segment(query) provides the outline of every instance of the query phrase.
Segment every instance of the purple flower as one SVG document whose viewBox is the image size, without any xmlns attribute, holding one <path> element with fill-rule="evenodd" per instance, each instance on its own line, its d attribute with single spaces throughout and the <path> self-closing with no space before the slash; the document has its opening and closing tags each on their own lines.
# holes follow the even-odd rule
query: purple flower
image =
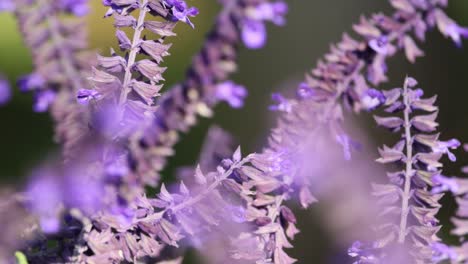
<svg viewBox="0 0 468 264">
<path fill-rule="evenodd" d="M 31 74 L 21 77 L 18 81 L 18 85 L 20 89 L 20 91 L 25 92 L 38 89 L 44 87 L 46 81 L 45 80 L 40 74 L 36 73 L 31 73 Z"/>
<path fill-rule="evenodd" d="M 361 98 L 361 102 L 365 109 L 369 111 L 376 109 L 376 108 L 384 103 L 385 103 L 386 99 L 382 92 L 379 91 L 375 89 L 368 89 L 365 93 Z"/>
<path fill-rule="evenodd" d="M 6 104 L 11 98 L 11 89 L 9 84 L 7 80 L 3 79 L 0 75 L 0 106 Z"/>
<path fill-rule="evenodd" d="M 468 28 L 459 26 L 455 22 L 448 27 L 446 32 L 451 39 L 456 43 L 456 45 L 460 47 L 461 45 L 461 37 L 466 38 L 468 38 Z"/>
<path fill-rule="evenodd" d="M 94 90 L 84 89 L 80 89 L 77 93 L 77 100 L 79 103 L 83 105 L 87 105 L 91 100 L 95 100 L 100 98 L 101 96 L 101 94 Z"/>
<path fill-rule="evenodd" d="M 456 160 L 456 156 L 449 150 L 452 149 L 456 149 L 462 144 L 456 139 L 450 139 L 452 140 L 444 141 L 438 141 L 434 147 L 432 147 L 432 150 L 436 153 L 438 153 L 447 154 L 449 158 L 452 162 L 455 162 Z"/>
<path fill-rule="evenodd" d="M 221 101 L 226 101 L 231 107 L 236 108 L 241 108 L 244 104 L 244 100 L 247 95 L 247 90 L 243 86 L 235 84 L 235 83 L 231 81 L 228 81 L 221 83 L 216 86 L 216 96 L 215 94 L 216 99 L 220 100 Z"/>
<path fill-rule="evenodd" d="M 86 0 L 60 0 L 59 5 L 64 9 L 70 12 L 76 16 L 84 16 L 89 13 L 88 1 Z"/>
<path fill-rule="evenodd" d="M 0 12 L 11 12 L 15 10 L 15 5 L 13 1 L 14 0 L 4 0 L 0 1 Z"/>
<path fill-rule="evenodd" d="M 385 55 L 388 54 L 389 50 L 388 39 L 386 36 L 381 36 L 383 37 L 378 37 L 380 38 L 370 40 L 368 44 L 370 48 L 372 48 L 376 53 Z"/>
<path fill-rule="evenodd" d="M 301 83 L 298 88 L 296 92 L 297 97 L 301 99 L 306 99 L 311 97 L 314 96 L 314 90 L 305 83 Z"/>
<path fill-rule="evenodd" d="M 194 17 L 199 14 L 199 12 L 197 8 L 193 7 L 188 8 L 188 7 L 185 1 L 181 0 L 164 0 L 164 4 L 171 8 L 172 13 L 174 22 L 175 21 L 180 21 L 184 22 L 188 24 L 193 28 L 194 26 L 193 24 L 188 17 Z"/>
<path fill-rule="evenodd" d="M 266 42 L 266 29 L 264 23 L 266 21 L 270 21 L 277 25 L 284 25 L 285 23 L 284 15 L 288 12 L 288 7 L 286 3 L 282 2 L 269 3 L 265 2 L 260 4 L 253 8 L 248 10 L 248 18 L 243 24 L 241 33 L 243 42 L 248 48 L 252 49 L 256 49 L 260 48 L 264 46 Z"/>
<path fill-rule="evenodd" d="M 468 38 L 468 28 L 462 27 L 460 26 L 454 21 L 450 18 L 441 10 L 437 10 L 435 13 L 435 19 L 438 27 L 441 33 L 445 36 L 450 38 L 454 41 L 456 45 L 460 47 L 461 45 L 461 38 Z"/>
<path fill-rule="evenodd" d="M 434 194 L 449 191 L 455 194 L 457 193 L 460 188 L 455 178 L 449 178 L 439 174 L 436 175 L 431 178 L 435 185 L 432 189 L 431 192 Z"/>
<path fill-rule="evenodd" d="M 41 90 L 36 92 L 34 100 L 34 104 L 33 108 L 35 112 L 46 112 L 48 109 L 51 103 L 55 100 L 56 96 L 55 92 L 51 90 Z"/>
<path fill-rule="evenodd" d="M 127 158 L 127 153 L 123 153 L 122 151 L 116 151 L 118 150 L 114 151 L 111 151 L 105 159 L 104 163 L 105 169 L 106 174 L 110 177 L 113 178 L 119 178 L 129 173 L 130 170 L 128 166 Z"/>
<path fill-rule="evenodd" d="M 269 108 L 269 110 L 274 111 L 281 111 L 289 113 L 292 109 L 292 105 L 290 101 L 284 97 L 279 93 L 273 93 L 271 97 L 273 98 L 271 99 L 277 102 L 277 104 L 275 105 L 271 105 Z"/>
<path fill-rule="evenodd" d="M 265 45 L 266 41 L 266 29 L 264 23 L 259 21 L 253 20 L 248 20 L 243 24 L 242 29 L 242 39 L 247 48 L 253 49 L 257 49 L 261 48 Z"/>
<path fill-rule="evenodd" d="M 288 11 L 288 6 L 285 2 L 280 1 L 273 3 L 265 2 L 260 4 L 252 11 L 250 15 L 256 20 L 265 21 L 270 21 L 277 25 L 281 26 L 285 24 L 285 19 L 284 17 Z"/>
<path fill-rule="evenodd" d="M 39 169 L 35 174 L 27 189 L 27 194 L 30 200 L 30 206 L 32 211 L 39 216 L 41 228 L 46 233 L 57 233 L 60 227 L 59 212 L 59 208 L 63 195 L 61 186 L 54 172 L 50 169 Z"/>
</svg>

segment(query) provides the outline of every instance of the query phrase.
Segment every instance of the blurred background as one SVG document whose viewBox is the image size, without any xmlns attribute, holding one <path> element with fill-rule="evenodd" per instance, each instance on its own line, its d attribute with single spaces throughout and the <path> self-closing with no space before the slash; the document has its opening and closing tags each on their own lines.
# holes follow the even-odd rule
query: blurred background
<svg viewBox="0 0 468 264">
<path fill-rule="evenodd" d="M 242 145 L 244 152 L 259 151 L 264 144 L 270 127 L 274 124 L 274 119 L 267 109 L 271 92 L 278 91 L 291 92 L 301 80 L 305 72 L 315 66 L 317 60 L 327 52 L 330 44 L 339 41 L 343 32 L 350 32 L 352 23 L 357 22 L 360 15 L 381 11 L 391 11 L 387 1 L 358 0 L 297 1 L 291 0 L 287 27 L 269 26 L 268 43 L 264 49 L 254 51 L 245 49 L 240 51 L 239 72 L 232 78 L 237 82 L 246 86 L 250 92 L 245 107 L 236 111 L 223 104 L 217 107 L 215 118 L 201 121 L 177 146 L 177 154 L 164 174 L 169 180 L 176 167 L 195 163 L 208 126 L 215 123 L 231 132 Z M 458 48 L 450 41 L 445 39 L 437 32 L 430 32 L 427 37 L 427 42 L 420 46 L 426 53 L 425 57 L 417 61 L 415 65 L 408 64 L 401 54 L 389 60 L 390 81 L 378 88 L 392 88 L 401 85 L 405 75 L 415 76 L 428 95 L 438 94 L 440 130 L 443 140 L 454 137 L 468 143 L 468 41 L 464 42 L 466 48 Z M 32 111 L 32 97 L 28 94 L 21 94 L 15 86 L 13 101 L 0 109 L 0 184 L 5 185 L 20 185 L 27 176 L 31 168 L 50 154 L 59 150 L 52 140 L 52 124 L 47 114 L 37 114 Z M 319 204 L 307 212 L 296 210 L 301 232 L 294 242 L 295 248 L 289 251 L 301 263 L 346 263 L 346 252 L 341 244 L 335 241 L 326 223 L 326 208 Z M 216 0 L 192 1 L 188 3 L 199 8 L 200 14 L 193 21 L 196 26 L 195 30 L 184 24 L 179 24 L 176 31 L 178 36 L 170 39 L 174 44 L 164 64 L 169 68 L 165 74 L 167 90 L 173 84 L 183 79 L 191 58 L 201 47 L 205 35 L 212 26 L 219 6 Z M 31 71 L 32 63 L 28 50 L 23 43 L 13 16 L 9 14 L 0 14 L 0 70 L 13 84 L 17 78 Z M 101 6 L 101 1 L 94 0 L 88 22 L 91 46 L 99 51 L 108 51 L 109 47 L 117 47 L 111 19 L 102 19 L 106 9 Z M 365 128 L 372 141 L 364 148 L 370 151 L 365 155 L 375 158 L 377 154 L 376 146 L 392 142 L 390 134 L 375 127 L 371 115 L 365 113 L 352 121 Z M 468 25 L 468 0 L 451 0 L 448 14 L 462 25 Z M 455 241 L 448 233 L 450 229 L 449 214 L 455 209 L 452 198 L 444 198 L 445 205 L 440 217 L 445 225 L 442 231 L 442 237 Z M 468 155 L 459 148 L 457 163 L 446 165 L 445 175 L 459 175 L 459 168 L 468 162 Z"/>
</svg>

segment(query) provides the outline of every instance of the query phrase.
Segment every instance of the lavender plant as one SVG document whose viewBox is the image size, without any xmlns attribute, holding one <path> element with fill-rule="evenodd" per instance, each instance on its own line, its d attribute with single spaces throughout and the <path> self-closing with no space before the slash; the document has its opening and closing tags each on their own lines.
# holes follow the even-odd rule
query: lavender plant
<svg viewBox="0 0 468 264">
<path fill-rule="evenodd" d="M 78 90 L 88 86 L 86 78 L 93 62 L 93 53 L 87 51 L 88 44 L 84 16 L 88 11 L 87 0 L 72 1 L 64 0 L 58 1 L 21 0 L 17 1 L 7 1 L 3 3 L 5 11 L 13 11 L 17 17 L 19 28 L 24 36 L 24 40 L 31 51 L 34 63 L 33 73 L 23 76 L 17 83 L 22 92 L 34 92 L 34 112 L 44 112 L 50 110 L 55 122 L 55 136 L 57 141 L 63 144 L 64 154 L 68 153 L 77 143 L 79 138 L 87 131 L 87 127 L 84 114 L 76 104 L 74 95 Z"/>
<path fill-rule="evenodd" d="M 438 141 L 438 135 L 428 135 L 436 130 L 437 107 L 433 106 L 435 98 L 423 99 L 414 79 L 407 78 L 403 89 L 380 91 L 371 87 L 387 80 L 387 58 L 403 50 L 410 63 L 424 54 L 413 38 L 424 40 L 426 31 L 436 27 L 459 46 L 468 33 L 445 14 L 446 0 L 390 0 L 395 12 L 390 17 L 379 13 L 353 26 L 361 41 L 346 35 L 306 77 L 291 100 L 277 93 L 272 96 L 276 103 L 269 109 L 281 112 L 277 127 L 272 130 L 266 147 L 261 152 L 242 156 L 240 147 L 227 157 L 227 136 L 219 136 L 220 143 L 213 147 L 206 147 L 197 167 L 175 185 L 161 184 L 156 197 L 146 197 L 144 186 L 159 187 L 159 174 L 178 139 L 178 133 L 187 131 L 196 121 L 197 115 L 211 116 L 213 107 L 223 100 L 235 108 L 242 106 L 246 90 L 228 79 L 236 68 L 236 54 L 241 40 L 249 49 L 264 46 L 266 37 L 265 20 L 282 26 L 287 7 L 283 1 L 249 0 L 222 0 L 223 8 L 200 53 L 195 57 L 186 79 L 159 98 L 165 69 L 161 64 L 170 47 L 165 41 L 179 21 L 194 27 L 190 19 L 199 12 L 181 0 L 106 0 L 101 3 L 108 8 L 106 16 L 112 16 L 121 53 L 111 50 L 110 56 L 99 56 L 88 86 L 84 78 L 89 61 L 83 62 L 81 51 L 85 45 L 80 31 L 76 40 L 74 24 L 62 24 L 60 13 L 70 13 L 79 16 L 86 12 L 86 1 L 23 1 L 2 3 L 1 9 L 15 10 L 27 42 L 34 52 L 36 72 L 21 81 L 21 86 L 37 94 L 36 110 L 46 110 L 50 104 L 58 125 L 58 134 L 68 151 L 66 162 L 43 167 L 35 172 L 20 206 L 33 218 L 34 237 L 27 237 L 27 245 L 13 243 L 0 249 L 1 258 L 19 247 L 25 250 L 29 260 L 35 263 L 163 263 L 168 260 L 179 261 L 185 247 L 194 247 L 205 253 L 213 263 L 292 263 L 296 261 L 285 252 L 298 232 L 295 215 L 285 202 L 296 199 L 304 208 L 317 201 L 310 189 L 311 181 L 308 168 L 311 151 L 318 149 L 320 135 L 326 134 L 342 146 L 344 158 L 349 159 L 356 144 L 343 128 L 344 113 L 347 109 L 371 111 L 383 105 L 389 113 L 402 113 L 403 117 L 376 117 L 377 123 L 394 131 L 403 130 L 402 138 L 394 147 L 381 149 L 380 163 L 394 163 L 404 170 L 389 174 L 391 184 L 374 184 L 374 193 L 379 197 L 386 223 L 377 230 L 385 234 L 374 243 L 355 243 L 348 253 L 360 263 L 434 263 L 445 258 L 464 260 L 437 238 L 440 191 L 455 188 L 440 173 L 439 160 L 444 153 L 455 160 L 450 150 L 459 146 L 458 140 Z M 75 97 L 82 106 L 69 102 Z M 419 115 L 416 111 L 427 111 L 430 115 Z M 47 246 L 53 239 L 58 247 Z M 213 160 L 213 152 L 223 157 Z M 217 135 L 209 141 L 217 142 Z"/>
<path fill-rule="evenodd" d="M 158 173 L 165 167 L 167 157 L 173 155 L 173 147 L 178 141 L 178 132 L 187 132 L 189 128 L 195 124 L 198 115 L 205 117 L 212 116 L 212 109 L 219 101 L 227 101 L 231 107 L 237 108 L 242 106 L 247 93 L 244 87 L 228 80 L 230 74 L 236 71 L 237 51 L 242 40 L 248 48 L 259 48 L 265 44 L 266 36 L 266 30 L 264 26 L 264 21 L 271 21 L 279 25 L 284 23 L 284 16 L 287 10 L 285 3 L 281 1 L 250 1 L 225 0 L 221 1 L 223 8 L 217 18 L 213 29 L 209 32 L 205 43 L 200 52 L 196 55 L 184 81 L 176 85 L 163 95 L 158 102 L 159 107 L 156 111 L 154 123 L 142 137 L 137 138 L 132 145 L 131 152 L 137 162 L 137 173 L 151 181 L 155 181 Z"/>
<path fill-rule="evenodd" d="M 385 111 L 393 114 L 401 112 L 403 117 L 375 117 L 377 124 L 393 131 L 402 133 L 401 139 L 392 147 L 385 146 L 379 150 L 381 157 L 376 161 L 385 164 L 395 164 L 398 171 L 387 173 L 391 184 L 373 184 L 373 192 L 382 207 L 381 217 L 386 217 L 384 224 L 376 228 L 381 235 L 375 242 L 369 243 L 356 242 L 349 250 L 349 255 L 357 258 L 356 263 L 434 263 L 433 245 L 441 240 L 436 236 L 441 226 L 435 216 L 441 206 L 439 201 L 442 196 L 437 190 L 436 184 L 432 178 L 440 177 L 442 165 L 439 161 L 443 154 L 448 154 L 452 161 L 456 157 L 449 151 L 458 147 L 461 143 L 454 139 L 445 142 L 439 140 L 439 134 L 428 134 L 436 132 L 438 124 L 435 120 L 439 109 L 434 104 L 436 97 L 423 99 L 423 90 L 415 88 L 417 84 L 415 79 L 407 76 L 403 89 L 397 88 L 384 92 L 386 99 L 384 104 L 386 107 Z"/>
</svg>

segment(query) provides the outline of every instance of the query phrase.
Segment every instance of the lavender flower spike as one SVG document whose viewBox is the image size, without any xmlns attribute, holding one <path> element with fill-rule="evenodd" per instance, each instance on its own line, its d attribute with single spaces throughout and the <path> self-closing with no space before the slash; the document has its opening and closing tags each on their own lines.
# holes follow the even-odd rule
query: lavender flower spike
<svg viewBox="0 0 468 264">
<path fill-rule="evenodd" d="M 87 51 L 87 35 L 84 18 L 75 17 L 64 19 L 65 16 L 70 14 L 78 16 L 84 15 L 87 9 L 87 1 L 80 0 L 76 1 L 62 0 L 58 1 L 46 0 L 42 1 L 34 0 L 16 0 L 15 5 L 15 14 L 25 42 L 32 52 L 34 71 L 20 79 L 18 83 L 21 91 L 29 91 L 34 93 L 35 104 L 33 109 L 38 112 L 50 111 L 55 123 L 55 137 L 57 141 L 63 144 L 63 151 L 67 156 L 77 144 L 78 140 L 89 130 L 82 110 L 78 106 L 75 100 L 75 94 L 79 89 L 88 88 L 86 77 L 94 60 L 94 55 Z"/>
<path fill-rule="evenodd" d="M 373 184 L 373 193 L 378 199 L 380 205 L 384 207 L 380 217 L 384 218 L 385 223 L 377 228 L 380 237 L 372 245 L 373 256 L 378 262 L 391 263 L 397 260 L 401 263 L 435 263 L 442 255 L 446 255 L 448 251 L 435 253 L 435 249 L 443 249 L 436 235 L 440 228 L 439 222 L 435 217 L 440 207 L 439 200 L 443 195 L 438 192 L 440 181 L 434 181 L 439 176 L 442 165 L 439 161 L 443 153 L 434 151 L 432 147 L 444 143 L 438 140 L 438 135 L 428 134 L 436 132 L 437 124 L 435 120 L 438 108 L 432 104 L 436 100 L 421 98 L 422 94 L 417 89 L 413 89 L 417 82 L 408 76 L 405 81 L 403 89 L 397 88 L 393 90 L 393 96 L 385 101 L 384 105 L 393 113 L 402 112 L 403 118 L 397 117 L 375 117 L 377 124 L 394 132 L 402 130 L 402 137 L 394 147 L 385 146 L 379 150 L 381 156 L 377 161 L 384 164 L 404 164 L 402 170 L 388 174 L 391 184 Z M 357 263 L 368 263 L 368 255 L 363 253 L 357 253 L 350 256 L 357 257 Z M 412 116 L 416 110 L 421 110 L 430 114 Z M 394 111 L 396 105 L 403 105 L 398 110 Z M 394 216 L 398 216 L 399 220 L 393 222 Z"/>
<path fill-rule="evenodd" d="M 223 7 L 201 51 L 195 56 L 187 74 L 186 80 L 167 91 L 158 102 L 159 107 L 156 111 L 154 125 L 140 138 L 133 143 L 131 155 L 137 162 L 137 173 L 142 178 L 148 178 L 152 182 L 156 181 L 154 173 L 160 172 L 164 167 L 168 156 L 173 154 L 173 146 L 178 142 L 179 132 L 187 132 L 196 122 L 198 116 L 208 117 L 212 116 L 212 110 L 217 103 L 225 101 L 233 107 L 242 107 L 246 92 L 242 87 L 229 80 L 229 75 L 236 71 L 237 51 L 242 42 L 243 25 L 248 22 L 254 17 L 259 20 L 262 25 L 264 20 L 273 20 L 282 25 L 282 17 L 286 11 L 284 2 L 275 2 L 267 0 L 254 1 L 230 0 L 222 0 Z M 258 9 L 269 9 L 261 16 L 251 13 Z"/>
<path fill-rule="evenodd" d="M 95 95 L 99 94 L 99 104 L 117 108 L 119 112 L 116 118 L 122 122 L 122 126 L 126 126 L 135 119 L 143 122 L 149 119 L 154 111 L 154 100 L 162 86 L 158 83 L 163 80 L 162 75 L 166 69 L 160 66 L 164 57 L 169 55 L 170 44 L 164 44 L 165 38 L 176 35 L 172 30 L 178 20 L 172 21 L 172 17 L 179 16 L 181 12 L 189 12 L 185 1 L 150 1 L 146 0 L 136 1 L 117 1 L 110 0 L 102 2 L 105 6 L 109 6 L 108 16 L 113 14 L 115 20 L 116 34 L 121 50 L 129 53 L 127 58 L 118 55 L 112 51 L 110 57 L 99 56 L 99 69 L 94 69 L 91 79 L 94 84 Z M 160 39 L 152 40 L 144 39 L 141 32 L 145 29 L 159 35 Z M 131 40 L 121 28 L 133 28 L 134 32 Z M 167 20 L 162 22 L 149 20 L 150 15 L 156 17 L 161 17 Z M 148 59 L 136 60 L 138 54 L 148 55 Z M 137 10 L 141 11 L 137 18 L 131 15 Z M 190 11 L 191 15 L 196 12 Z"/>
</svg>

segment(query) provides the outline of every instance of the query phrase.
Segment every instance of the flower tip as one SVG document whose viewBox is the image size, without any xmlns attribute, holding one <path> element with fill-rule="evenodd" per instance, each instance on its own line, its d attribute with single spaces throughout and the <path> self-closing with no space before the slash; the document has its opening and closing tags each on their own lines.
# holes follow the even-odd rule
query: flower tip
<svg viewBox="0 0 468 264">
<path fill-rule="evenodd" d="M 417 80 L 411 77 L 407 77 L 406 79 L 406 83 L 410 88 L 414 87 L 418 84 Z"/>
</svg>

